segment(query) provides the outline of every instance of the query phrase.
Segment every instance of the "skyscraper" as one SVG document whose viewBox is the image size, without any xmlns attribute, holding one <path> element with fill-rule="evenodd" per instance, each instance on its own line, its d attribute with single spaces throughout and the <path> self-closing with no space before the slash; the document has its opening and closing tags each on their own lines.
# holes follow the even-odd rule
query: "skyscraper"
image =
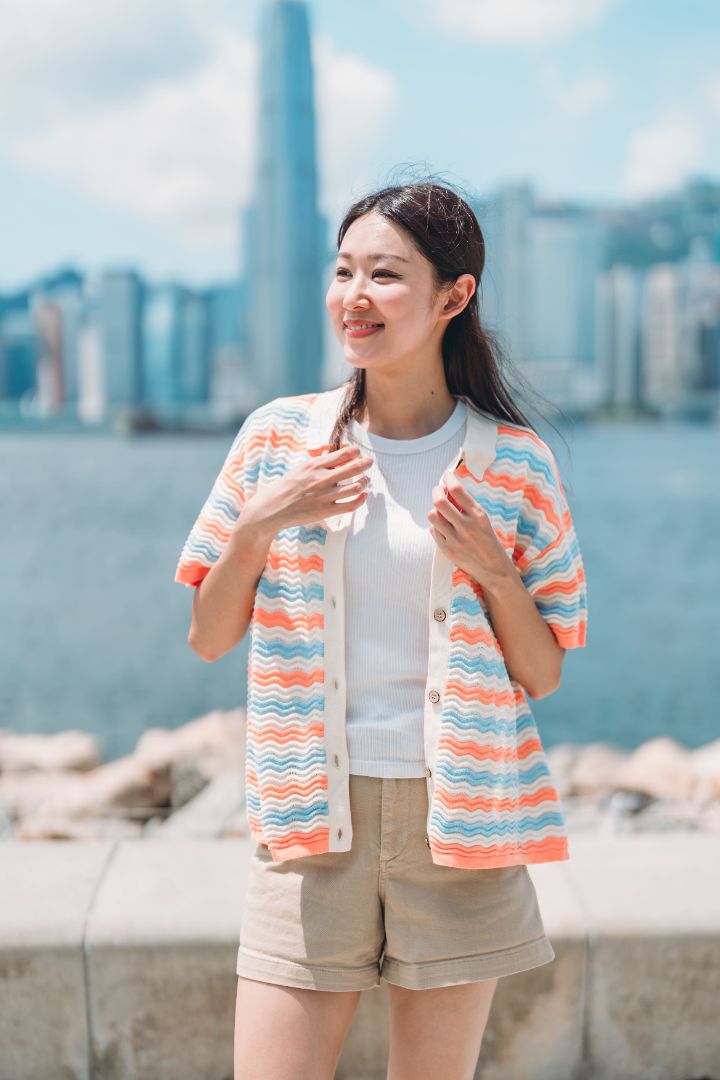
<svg viewBox="0 0 720 1080">
<path fill-rule="evenodd" d="M 260 34 L 261 53 L 259 98 L 258 153 L 253 200 L 245 215 L 245 272 L 248 289 L 248 358 L 259 402 L 280 394 L 296 394 L 321 389 L 323 367 L 323 316 L 322 261 L 326 250 L 324 218 L 318 213 L 314 97 L 308 17 L 305 4 L 296 0 L 270 0 L 262 10 Z"/>
</svg>

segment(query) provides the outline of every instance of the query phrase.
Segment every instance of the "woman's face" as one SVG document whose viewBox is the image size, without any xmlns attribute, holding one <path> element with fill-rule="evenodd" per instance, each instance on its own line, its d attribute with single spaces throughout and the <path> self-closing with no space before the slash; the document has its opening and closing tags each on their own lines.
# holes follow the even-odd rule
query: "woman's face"
<svg viewBox="0 0 720 1080">
<path fill-rule="evenodd" d="M 447 321 L 437 319 L 446 297 L 442 294 L 434 301 L 431 264 L 414 246 L 402 229 L 373 211 L 357 219 L 347 231 L 336 259 L 335 275 L 326 295 L 326 305 L 338 340 L 343 344 L 346 360 L 356 366 L 368 368 L 393 364 L 416 356 L 440 343 Z M 353 325 L 365 323 L 381 324 L 379 328 L 353 331 Z"/>
</svg>

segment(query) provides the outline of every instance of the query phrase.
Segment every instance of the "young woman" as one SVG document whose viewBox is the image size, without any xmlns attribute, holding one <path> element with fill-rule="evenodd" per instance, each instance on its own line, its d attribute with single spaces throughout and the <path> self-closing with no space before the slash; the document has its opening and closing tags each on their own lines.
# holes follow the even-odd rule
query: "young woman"
<svg viewBox="0 0 720 1080">
<path fill-rule="evenodd" d="M 469 205 L 449 187 L 430 182 L 383 188 L 354 204 L 340 226 L 336 270 L 325 304 L 352 371 L 347 383 L 328 391 L 277 398 L 253 411 L 242 426 L 181 553 L 175 579 L 195 588 L 189 644 L 209 662 L 229 652 L 252 626 L 248 671 L 246 786 L 248 820 L 254 849 L 239 938 L 234 1080 L 332 1078 L 362 990 L 387 982 L 390 1013 L 389 1080 L 473 1077 L 497 980 L 554 960 L 526 864 L 569 858 L 565 821 L 528 702 L 558 689 L 565 649 L 585 645 L 587 614 L 585 575 L 574 527 L 553 454 L 513 402 L 504 381 L 494 340 L 480 323 L 477 294 L 484 264 L 483 234 Z"/>
</svg>

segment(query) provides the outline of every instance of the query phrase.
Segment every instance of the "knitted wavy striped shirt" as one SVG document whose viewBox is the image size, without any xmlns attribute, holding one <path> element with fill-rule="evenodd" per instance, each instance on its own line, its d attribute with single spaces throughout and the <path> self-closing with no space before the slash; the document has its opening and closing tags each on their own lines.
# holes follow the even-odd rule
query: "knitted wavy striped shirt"
<svg viewBox="0 0 720 1080">
<path fill-rule="evenodd" d="M 290 526 L 275 534 L 258 586 L 249 631 L 246 767 L 246 814 L 252 839 L 268 846 L 274 861 L 351 848 L 353 830 L 349 802 L 349 766 L 345 725 L 345 629 L 343 559 L 351 516 L 347 511 L 307 525 Z M 423 720 L 428 806 L 426 841 L 436 864 L 475 869 L 569 859 L 565 819 L 525 690 L 508 672 L 480 584 L 435 549 L 427 605 L 429 649 Z M 569 507 L 552 451 L 532 429 L 493 418 L 468 404 L 465 439 L 453 472 L 486 514 L 544 619 L 564 649 L 586 645 L 587 596 L 584 566 Z M 181 550 L 174 581 L 198 586 L 220 556 L 244 503 L 259 486 L 285 474 L 294 465 L 329 448 L 331 434 L 345 385 L 327 391 L 276 398 L 254 410 L 242 425 Z"/>
</svg>

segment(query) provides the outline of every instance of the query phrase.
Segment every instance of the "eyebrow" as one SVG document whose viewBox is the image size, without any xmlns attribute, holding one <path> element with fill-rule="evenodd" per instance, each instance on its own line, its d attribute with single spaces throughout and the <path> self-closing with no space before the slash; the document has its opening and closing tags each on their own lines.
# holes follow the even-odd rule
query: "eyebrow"
<svg viewBox="0 0 720 1080">
<path fill-rule="evenodd" d="M 390 253 L 378 253 L 367 256 L 372 261 L 377 261 L 385 259 L 395 259 L 402 262 L 409 263 L 410 260 L 402 256 Z M 338 258 L 352 259 L 351 253 L 340 251 L 337 255 Z"/>
</svg>

